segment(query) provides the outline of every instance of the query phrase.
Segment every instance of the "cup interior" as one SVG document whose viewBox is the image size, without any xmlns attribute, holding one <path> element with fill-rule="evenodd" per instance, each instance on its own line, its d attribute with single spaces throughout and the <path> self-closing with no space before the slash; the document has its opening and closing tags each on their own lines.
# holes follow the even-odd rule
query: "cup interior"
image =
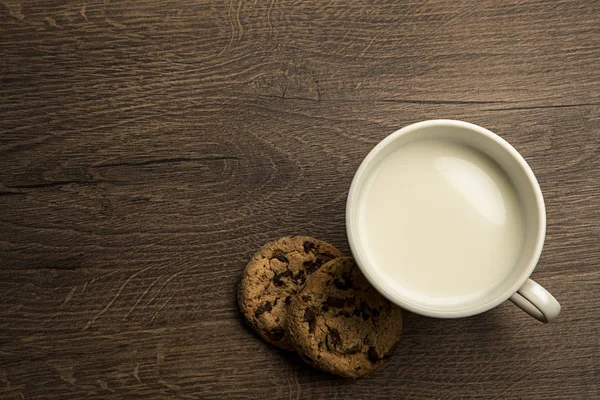
<svg viewBox="0 0 600 400">
<path fill-rule="evenodd" d="M 393 133 L 377 145 L 366 157 L 357 171 L 352 183 L 347 202 L 346 216 L 347 232 L 351 250 L 361 270 L 374 287 L 395 304 L 417 313 L 435 317 L 450 318 L 467 316 L 477 314 L 493 308 L 513 295 L 531 274 L 541 254 L 545 233 L 545 209 L 542 194 L 538 183 L 532 171 L 520 154 L 508 143 L 492 132 L 476 125 L 460 121 L 448 120 L 433 120 L 413 124 Z M 375 263 L 365 246 L 365 232 L 360 223 L 361 207 L 364 203 L 365 186 L 381 161 L 400 147 L 412 142 L 430 139 L 440 139 L 464 145 L 483 153 L 497 164 L 506 174 L 517 193 L 523 217 L 523 245 L 517 262 L 505 278 L 491 289 L 483 291 L 476 296 L 458 301 L 449 298 L 445 301 L 432 302 L 398 289 Z"/>
</svg>

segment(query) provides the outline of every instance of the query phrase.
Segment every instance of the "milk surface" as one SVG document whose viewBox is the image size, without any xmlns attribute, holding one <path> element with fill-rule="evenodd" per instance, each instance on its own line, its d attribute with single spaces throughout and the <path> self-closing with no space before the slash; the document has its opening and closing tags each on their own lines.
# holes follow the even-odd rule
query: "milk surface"
<svg viewBox="0 0 600 400">
<path fill-rule="evenodd" d="M 368 256 L 383 276 L 399 290 L 407 292 L 416 299 L 434 304 L 440 301 L 458 303 L 487 293 L 504 280 L 515 265 L 521 253 L 524 231 L 523 214 L 516 190 L 503 170 L 491 159 L 474 149 L 464 145 L 442 140 L 420 140 L 400 147 L 381 161 L 367 183 L 361 202 L 359 218 L 359 231 Z"/>
</svg>

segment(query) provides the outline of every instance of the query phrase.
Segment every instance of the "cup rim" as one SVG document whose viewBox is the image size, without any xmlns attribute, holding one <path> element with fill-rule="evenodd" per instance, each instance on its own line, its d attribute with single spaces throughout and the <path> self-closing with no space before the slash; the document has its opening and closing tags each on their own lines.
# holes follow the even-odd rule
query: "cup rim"
<svg viewBox="0 0 600 400">
<path fill-rule="evenodd" d="M 445 318 L 457 318 L 470 316 L 482 313 L 495 307 L 507 300 L 519 289 L 532 273 L 540 257 L 545 239 L 546 225 L 546 217 L 544 199 L 538 182 L 531 168 L 514 147 L 492 131 L 471 123 L 457 120 L 445 119 L 437 119 L 413 123 L 393 132 L 377 144 L 362 161 L 353 178 L 346 203 L 346 230 L 351 251 L 360 269 L 367 279 L 376 290 L 398 306 L 413 312 L 430 317 Z M 403 299 L 388 288 L 380 284 L 379 280 L 374 271 L 375 267 L 365 256 L 359 245 L 358 232 L 354 217 L 358 209 L 357 205 L 358 196 L 360 189 L 359 184 L 370 164 L 378 160 L 378 155 L 386 147 L 406 134 L 417 130 L 434 127 L 450 127 L 448 126 L 466 129 L 480 134 L 489 138 L 516 160 L 534 192 L 538 215 L 537 238 L 533 252 L 527 264 L 518 277 L 502 294 L 490 300 L 467 309 L 451 309 L 445 310 L 424 308 Z"/>
</svg>

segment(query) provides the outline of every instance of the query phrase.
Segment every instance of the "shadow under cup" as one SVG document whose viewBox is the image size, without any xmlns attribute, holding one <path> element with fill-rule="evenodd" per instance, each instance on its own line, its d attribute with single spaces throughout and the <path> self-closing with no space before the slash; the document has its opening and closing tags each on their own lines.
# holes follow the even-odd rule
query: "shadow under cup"
<svg viewBox="0 0 600 400">
<path fill-rule="evenodd" d="M 366 157 L 355 174 L 347 200 L 346 217 L 347 232 L 352 253 L 365 276 L 377 290 L 394 303 L 413 312 L 433 317 L 450 318 L 470 316 L 489 310 L 511 297 L 523 284 L 531 274 L 540 256 L 544 242 L 546 221 L 543 197 L 538 183 L 532 171 L 520 154 L 509 144 L 491 131 L 466 122 L 449 120 L 435 120 L 413 124 L 393 133 L 377 145 Z M 517 262 L 504 278 L 495 285 L 472 296 L 455 301 L 453 298 L 443 299 L 433 302 L 418 296 L 411 296 L 410 291 L 399 290 L 398 285 L 385 275 L 368 254 L 360 221 L 361 205 L 364 201 L 366 184 L 382 160 L 400 147 L 412 142 L 430 139 L 444 140 L 467 146 L 480 152 L 495 162 L 503 171 L 509 179 L 517 194 L 523 218 L 523 240 L 521 252 Z"/>
</svg>

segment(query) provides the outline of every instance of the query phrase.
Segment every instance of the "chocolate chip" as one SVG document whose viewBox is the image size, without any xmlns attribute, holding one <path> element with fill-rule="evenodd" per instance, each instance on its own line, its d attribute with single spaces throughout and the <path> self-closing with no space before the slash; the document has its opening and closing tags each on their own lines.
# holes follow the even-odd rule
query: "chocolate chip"
<svg viewBox="0 0 600 400">
<path fill-rule="evenodd" d="M 335 258 L 333 255 L 327 253 L 323 253 L 318 255 L 317 256 L 313 261 L 305 261 L 303 264 L 309 275 L 321 267 L 322 265 Z"/>
<path fill-rule="evenodd" d="M 379 357 L 374 347 L 369 347 L 367 355 L 368 355 L 368 359 L 373 363 L 376 363 L 378 360 L 379 362 Z"/>
<path fill-rule="evenodd" d="M 336 287 L 341 290 L 347 290 L 353 288 L 354 286 L 352 275 L 349 271 L 344 271 L 342 274 L 341 279 L 338 279 L 338 283 L 337 281 Z"/>
<path fill-rule="evenodd" d="M 326 337 L 326 341 L 327 349 L 331 351 L 336 350 L 337 346 L 339 342 L 340 344 L 341 340 L 339 333 L 336 329 L 330 328 L 328 333 Z"/>
<path fill-rule="evenodd" d="M 353 287 L 352 282 L 348 279 L 335 279 L 334 282 L 335 287 L 340 290 L 347 290 Z"/>
<path fill-rule="evenodd" d="M 303 244 L 304 251 L 305 253 L 309 253 L 309 252 L 314 250 L 316 248 L 315 244 L 307 241 L 306 240 Z"/>
<path fill-rule="evenodd" d="M 341 339 L 339 333 L 336 329 L 330 329 L 329 334 L 330 339 L 333 346 L 335 346 L 339 343 Z"/>
<path fill-rule="evenodd" d="M 346 298 L 328 297 L 326 301 L 327 305 L 332 308 L 343 308 L 348 307 L 354 304 L 354 299 L 352 298 Z"/>
<path fill-rule="evenodd" d="M 304 316 L 304 320 L 309 323 L 312 322 L 316 319 L 316 316 L 313 311 L 309 308 L 308 307 L 305 311 Z"/>
<path fill-rule="evenodd" d="M 280 341 L 285 335 L 285 330 L 281 328 L 274 328 L 268 332 L 268 336 L 271 340 L 276 341 Z"/>
<path fill-rule="evenodd" d="M 338 316 L 342 316 L 346 318 L 351 318 L 353 317 L 353 313 L 350 311 L 343 310 L 334 315 Z M 326 305 L 327 309 L 329 309 L 327 305 L 325 303 L 324 308 Z"/>
<path fill-rule="evenodd" d="M 362 319 L 365 321 L 366 321 L 370 318 L 369 307 L 363 302 L 361 302 L 360 309 L 360 311 L 362 315 Z"/>
<path fill-rule="evenodd" d="M 306 275 L 305 275 L 304 271 L 299 271 L 298 274 L 292 277 L 293 282 L 298 285 L 303 285 L 306 279 Z"/>
<path fill-rule="evenodd" d="M 288 305 L 289 306 L 291 302 L 291 294 L 289 297 L 288 295 L 285 299 L 285 305 Z"/>
<path fill-rule="evenodd" d="M 255 318 L 258 318 L 264 313 L 272 310 L 272 306 L 270 302 L 266 301 L 268 302 L 264 303 L 261 307 L 260 305 L 255 312 Z"/>
<path fill-rule="evenodd" d="M 319 269 L 322 264 L 323 263 L 319 263 L 318 260 L 314 260 L 316 261 L 305 261 L 303 264 L 306 270 L 307 274 L 309 274 L 309 275 L 316 271 L 318 269 Z"/>
<path fill-rule="evenodd" d="M 345 305 L 345 300 L 341 298 L 339 298 L 329 297 L 328 299 L 327 297 L 326 304 L 329 306 L 335 308 L 343 308 Z"/>
<path fill-rule="evenodd" d="M 288 277 L 292 277 L 293 275 L 292 271 L 288 270 L 285 271 L 277 274 L 276 274 L 273 279 L 273 282 L 275 286 L 283 286 L 284 284 L 284 282 L 282 280 L 282 278 Z"/>
<path fill-rule="evenodd" d="M 314 332 L 316 324 L 316 316 L 313 311 L 309 308 L 308 307 L 305 311 L 304 315 L 304 319 L 309 325 L 309 331 L 310 333 Z"/>
<path fill-rule="evenodd" d="M 276 259 L 280 261 L 285 263 L 289 263 L 289 260 L 282 254 L 277 254 L 270 258 L 272 259 Z"/>
</svg>

